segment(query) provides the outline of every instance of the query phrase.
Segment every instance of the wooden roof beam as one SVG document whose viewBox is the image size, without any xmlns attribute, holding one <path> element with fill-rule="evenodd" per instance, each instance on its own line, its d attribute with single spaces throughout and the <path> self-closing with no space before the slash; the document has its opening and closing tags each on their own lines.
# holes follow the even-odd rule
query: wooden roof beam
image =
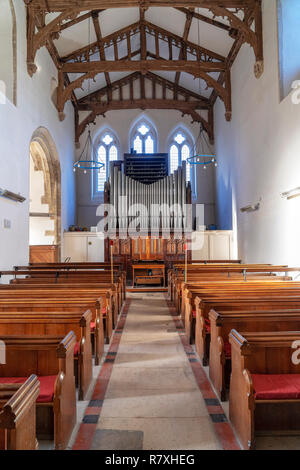
<svg viewBox="0 0 300 470">
<path fill-rule="evenodd" d="M 101 61 L 105 61 L 106 59 L 103 45 L 102 36 L 99 20 L 99 13 L 97 12 L 93 12 L 92 14 L 92 18 L 93 22 L 98 45 L 99 53 Z M 111 83 L 110 77 L 108 72 L 105 72 L 105 77 L 107 85 L 110 85 Z"/>
<path fill-rule="evenodd" d="M 79 107 L 81 110 L 85 109 L 90 109 L 90 105 L 101 101 L 101 97 L 107 96 L 108 90 L 114 91 L 129 84 L 133 81 L 140 79 L 141 75 L 140 72 L 135 72 L 131 74 L 112 83 L 110 87 L 106 86 L 97 91 L 85 96 L 78 101 Z M 195 93 L 180 86 L 177 87 L 178 94 L 188 99 L 192 99 L 197 100 L 199 109 L 208 109 L 211 105 L 209 99 Z M 166 85 L 164 86 L 174 92 L 175 84 L 172 82 L 164 78 L 150 72 L 145 75 L 145 78 L 161 86 Z"/>
<path fill-rule="evenodd" d="M 145 75 L 148 71 L 156 70 L 183 71 L 192 74 L 197 78 L 201 78 L 206 82 L 208 87 L 215 89 L 218 95 L 224 101 L 226 112 L 226 119 L 230 120 L 231 116 L 231 94 L 229 94 L 230 86 L 230 73 L 225 68 L 227 79 L 224 86 L 208 74 L 213 71 L 212 68 L 218 63 L 208 63 L 208 72 L 204 69 L 203 65 L 193 61 L 168 61 L 160 58 L 159 60 L 134 61 L 122 60 L 116 62 L 112 61 L 100 62 L 94 62 L 95 67 L 87 67 L 94 63 L 74 64 L 65 64 L 59 72 L 59 75 L 65 73 L 82 73 L 82 75 L 71 83 L 68 87 L 64 87 L 62 77 L 59 81 L 58 92 L 58 110 L 60 119 L 64 119 L 64 108 L 65 104 L 70 98 L 73 91 L 77 88 L 82 87 L 84 81 L 91 78 L 93 79 L 100 73 L 107 71 L 137 71 Z M 77 66 L 84 66 L 84 70 Z"/>
<path fill-rule="evenodd" d="M 208 134 L 212 143 L 213 140 L 213 128 L 210 122 L 206 120 L 196 112 L 196 104 L 194 107 L 193 102 L 187 102 L 178 100 L 158 99 L 142 99 L 138 100 L 134 100 L 112 101 L 108 103 L 104 103 L 103 105 L 95 105 L 91 112 L 76 128 L 76 143 L 78 146 L 80 137 L 83 133 L 88 125 L 94 122 L 97 116 L 101 115 L 105 118 L 105 114 L 109 111 L 132 109 L 172 109 L 180 111 L 183 115 L 187 114 L 191 116 L 194 122 L 198 122 L 201 123 Z M 209 111 L 209 116 L 211 116 L 211 111 Z"/>
<path fill-rule="evenodd" d="M 96 13 L 100 13 L 105 10 L 93 10 L 76 18 L 73 20 L 69 21 L 61 26 L 61 31 L 62 31 L 78 24 L 82 22 L 82 21 L 89 20 L 95 12 Z"/>
<path fill-rule="evenodd" d="M 79 0 L 24 0 L 25 4 L 30 6 L 36 10 L 44 10 L 48 12 L 60 12 L 72 9 L 79 11 L 83 11 L 112 8 L 119 8 L 138 7 L 143 6 L 144 8 L 155 7 L 173 7 L 196 8 L 209 8 L 213 6 L 222 6 L 228 8 L 239 8 L 250 7 L 254 5 L 255 0 Z"/>
<path fill-rule="evenodd" d="M 93 61 L 81 63 L 65 63 L 62 67 L 62 71 L 65 73 L 81 74 L 88 73 L 95 75 L 106 72 L 119 72 L 130 71 L 128 72 L 139 71 L 144 74 L 150 71 L 175 71 L 185 72 L 191 74 L 196 78 L 199 77 L 201 72 L 209 73 L 216 72 L 223 72 L 226 68 L 225 64 L 220 62 L 204 62 L 199 63 L 195 60 L 177 60 L 171 61 L 169 60 L 159 59 L 157 60 L 142 60 L 97 61 Z"/>
<path fill-rule="evenodd" d="M 221 22 L 211 18 L 207 17 L 204 15 L 197 13 L 199 12 L 194 11 L 193 13 L 192 11 L 192 17 L 203 22 L 207 23 L 211 25 L 219 28 L 228 32 L 230 32 L 231 28 L 231 27 Z M 186 8 L 181 8 L 177 7 L 176 10 L 180 11 L 185 14 L 186 14 L 191 10 L 189 10 Z"/>
<path fill-rule="evenodd" d="M 245 11 L 244 21 L 237 17 L 234 13 L 223 7 L 218 7 L 218 6 L 210 8 L 210 9 L 215 16 L 220 16 L 228 19 L 230 25 L 238 31 L 238 35 L 241 34 L 246 42 L 252 47 L 256 58 L 256 61 L 254 67 L 254 71 L 256 78 L 260 78 L 263 73 L 264 67 L 263 44 L 262 17 L 261 0 L 256 0 L 250 14 L 249 10 Z M 254 18 L 255 28 L 254 30 L 250 27 Z"/>
<path fill-rule="evenodd" d="M 185 23 L 184 30 L 182 38 L 184 42 L 185 43 L 188 39 L 193 17 L 192 15 L 192 11 L 188 10 L 187 10 Z M 180 51 L 179 58 L 180 60 L 185 59 L 186 52 L 185 47 L 185 45 L 183 45 Z M 175 85 L 178 86 L 180 79 L 181 72 L 176 72 L 175 81 Z M 174 90 L 174 97 L 176 100 L 176 87 Z"/>
<path fill-rule="evenodd" d="M 125 27 L 113 33 L 102 38 L 102 42 L 104 49 L 111 46 L 111 43 L 116 40 L 120 41 L 124 39 L 121 38 L 125 38 L 127 33 L 134 34 L 140 31 L 140 21 L 133 24 Z M 92 43 L 62 57 L 61 59 L 64 63 L 69 61 L 74 60 L 78 62 L 82 61 L 82 58 L 87 59 L 89 55 L 94 53 L 98 47 L 98 40 L 97 42 Z"/>
<path fill-rule="evenodd" d="M 170 40 L 174 41 L 174 45 L 181 49 L 183 44 L 186 48 L 189 53 L 196 55 L 202 55 L 208 58 L 213 59 L 219 61 L 225 61 L 226 59 L 225 57 L 210 50 L 202 47 L 198 45 L 187 40 L 183 40 L 182 36 L 180 36 L 154 24 L 146 20 L 146 29 L 150 35 L 152 30 L 160 34 L 160 39 L 166 41 Z"/>
</svg>

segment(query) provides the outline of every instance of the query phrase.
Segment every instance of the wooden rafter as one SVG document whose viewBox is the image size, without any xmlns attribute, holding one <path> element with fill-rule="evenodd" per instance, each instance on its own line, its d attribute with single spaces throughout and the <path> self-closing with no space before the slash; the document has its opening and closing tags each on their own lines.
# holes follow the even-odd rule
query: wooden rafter
<svg viewBox="0 0 300 470">
<path fill-rule="evenodd" d="M 189 73 L 196 78 L 200 76 L 201 72 L 207 73 L 220 72 L 225 71 L 225 64 L 220 62 L 203 62 L 199 63 L 194 60 L 174 60 L 159 59 L 155 60 L 139 60 L 99 61 L 93 61 L 81 63 L 67 63 L 62 66 L 63 73 L 78 74 L 83 74 L 87 73 L 96 75 L 100 73 L 109 72 L 140 71 L 145 74 L 148 70 L 164 71 L 177 71 Z"/>
<path fill-rule="evenodd" d="M 200 46 L 189 41 L 184 41 L 182 37 L 144 20 L 144 22 L 146 33 L 155 36 L 160 41 L 169 42 L 167 43 L 180 49 L 185 48 L 187 52 L 195 57 L 209 61 L 209 60 L 224 61 L 227 59 L 221 55 Z M 141 34 L 141 22 L 136 22 L 117 31 L 105 37 L 103 37 L 102 42 L 104 48 L 111 47 L 111 43 L 116 44 L 124 40 L 129 36 L 132 36 L 139 33 Z M 90 56 L 96 52 L 98 48 L 98 44 L 97 41 L 89 45 L 83 47 L 61 58 L 63 63 L 72 61 L 79 62 L 83 62 L 88 61 Z"/>
<path fill-rule="evenodd" d="M 201 21 L 207 23 L 211 25 L 219 28 L 226 31 L 230 32 L 231 28 L 227 25 L 219 21 L 212 19 L 195 11 L 192 12 L 192 17 Z M 191 10 L 189 10 L 186 8 L 181 8 L 177 7 L 176 10 L 180 11 L 185 14 L 186 14 Z"/>
<path fill-rule="evenodd" d="M 114 82 L 110 86 L 106 86 L 97 91 L 90 94 L 78 100 L 78 106 L 80 110 L 87 110 L 89 105 L 94 104 L 101 102 L 102 97 L 107 97 L 109 88 L 112 92 L 129 84 L 134 81 L 138 80 L 141 76 L 140 72 L 135 72 Z M 178 95 L 182 97 L 185 101 L 196 100 L 198 105 L 198 109 L 208 109 L 210 106 L 210 101 L 209 99 L 198 94 L 183 87 L 178 86 Z M 172 92 L 174 91 L 175 84 L 172 82 L 160 76 L 150 72 L 148 72 L 145 76 L 146 79 L 164 88 L 164 86 Z"/>
<path fill-rule="evenodd" d="M 127 109 L 174 109 L 180 111 L 182 115 L 189 114 L 192 118 L 193 122 L 198 122 L 202 124 L 208 135 L 212 143 L 213 141 L 213 123 L 210 103 L 208 99 L 179 86 L 178 93 L 185 99 L 167 99 L 165 95 L 161 98 L 157 98 L 156 93 L 156 84 L 159 85 L 164 89 L 168 89 L 174 91 L 175 84 L 167 80 L 152 73 L 145 74 L 145 76 L 138 72 L 136 72 L 112 83 L 110 87 L 107 86 L 78 100 L 78 111 L 90 111 L 90 113 L 80 124 L 78 117 L 76 129 L 76 140 L 77 142 L 87 126 L 95 121 L 96 117 L 100 115 L 104 116 L 109 111 Z M 152 96 L 147 98 L 143 97 L 143 90 L 140 85 L 140 97 L 136 98 L 132 93 L 129 100 L 117 99 L 112 99 L 112 92 L 122 88 L 128 84 L 132 90 L 132 83 L 138 79 L 141 85 L 146 80 L 151 81 L 155 85 L 152 89 Z M 208 120 L 206 120 L 199 114 L 198 110 L 206 110 L 208 113 Z M 110 89 L 111 93 L 107 93 Z"/>
<path fill-rule="evenodd" d="M 256 58 L 256 62 L 254 68 L 255 75 L 258 79 L 262 75 L 264 66 L 263 48 L 262 25 L 262 19 L 261 0 L 255 0 L 252 12 L 254 20 L 255 29 L 253 30 L 246 20 L 246 21 L 241 20 L 240 18 L 231 11 L 223 7 L 217 6 L 209 8 L 215 16 L 220 16 L 224 18 L 227 18 L 232 27 L 236 29 L 243 38 L 253 49 Z M 246 12 L 244 20 L 247 16 Z"/>
<path fill-rule="evenodd" d="M 227 69 L 231 69 L 232 66 L 241 48 L 245 41 L 243 34 L 239 32 L 232 47 L 226 60 Z M 248 10 L 245 15 L 244 22 L 250 27 L 254 19 L 254 10 Z M 213 107 L 218 96 L 214 89 L 209 100 Z M 223 85 L 225 81 L 225 74 L 221 73 L 219 76 L 218 83 Z"/>
<path fill-rule="evenodd" d="M 189 41 L 187 39 L 185 40 L 180 36 L 167 30 L 152 23 L 148 21 L 146 23 L 146 31 L 150 34 L 159 38 L 159 39 L 167 42 L 171 40 L 173 45 L 181 49 L 184 48 L 188 53 L 197 57 L 197 60 L 212 61 L 218 61 L 222 62 L 227 59 L 223 56 Z"/>
<path fill-rule="evenodd" d="M 215 68 L 216 64 L 220 67 L 220 63 L 208 63 L 208 67 L 201 67 L 196 61 L 169 61 L 162 59 L 156 60 L 147 60 L 143 61 L 133 60 L 127 60 L 96 62 L 91 68 L 91 63 L 77 64 L 65 64 L 59 72 L 58 103 L 58 108 L 60 119 L 64 119 L 64 107 L 66 103 L 70 98 L 72 93 L 76 88 L 80 88 L 86 80 L 95 78 L 97 74 L 107 71 L 117 71 L 140 72 L 144 75 L 150 71 L 179 71 L 192 74 L 196 78 L 201 78 L 206 82 L 208 87 L 215 89 L 219 97 L 223 100 L 226 111 L 226 119 L 230 121 L 231 115 L 231 96 L 228 91 L 230 88 L 230 71 L 225 74 L 227 78 L 224 86 L 221 84 L 209 74 L 210 72 L 226 70 L 224 68 Z M 65 88 L 62 81 L 64 73 L 73 73 L 84 74 L 72 82 Z"/>
<path fill-rule="evenodd" d="M 43 9 L 49 12 L 56 12 L 70 9 L 74 9 L 78 11 L 85 11 L 105 8 L 117 8 L 140 7 L 146 8 L 153 7 L 171 7 L 200 8 L 209 8 L 212 6 L 223 6 L 227 8 L 243 8 L 249 6 L 253 6 L 255 0 L 79 0 L 24 0 L 27 5 L 31 5 L 34 9 L 38 10 Z"/>
<path fill-rule="evenodd" d="M 130 109 L 134 107 L 140 108 L 177 109 L 184 114 L 189 114 L 193 120 L 201 123 L 213 141 L 213 106 L 218 95 L 223 101 L 225 106 L 225 115 L 227 120 L 231 120 L 231 67 L 243 43 L 247 42 L 253 48 L 256 59 L 255 74 L 259 78 L 263 72 L 263 48 L 261 0 L 93 0 L 23 0 L 27 6 L 27 61 L 28 71 L 31 76 L 36 72 L 35 57 L 39 48 L 46 47 L 58 70 L 57 106 L 60 119 L 64 119 L 64 108 L 67 101 L 71 99 L 75 107 L 76 134 L 98 115 L 114 109 Z M 207 23 L 228 33 L 235 41 L 227 58 L 187 40 L 193 19 Z M 92 18 L 97 40 L 61 58 L 53 42 L 59 38 L 62 31 Z M 104 9 L 121 8 L 138 7 L 140 11 L 139 21 L 107 36 L 102 38 L 99 15 Z M 179 36 L 147 21 L 144 12 L 150 7 L 173 7 L 186 15 L 186 20 L 183 35 Z M 183 71 L 205 81 L 208 88 L 214 89 L 209 100 L 179 86 L 180 75 Z M 103 73 L 106 79 L 106 86 L 84 98 L 77 100 L 75 90 L 82 87 L 86 80 L 91 79 Z M 109 72 L 129 72 L 128 76 L 111 84 Z M 162 71 L 176 71 L 175 81 L 171 82 L 154 73 Z M 131 36 L 140 34 L 140 50 L 132 50 Z M 160 53 L 161 40 L 168 44 L 169 58 L 163 58 Z M 127 45 L 127 56 L 120 58 L 118 44 L 123 40 Z M 150 80 L 152 84 L 152 99 L 146 99 L 145 80 Z M 78 110 L 91 110 L 90 115 L 80 125 Z M 155 51 L 150 53 L 147 48 L 147 37 L 150 35 L 154 37 Z M 114 60 L 106 61 L 105 49 L 112 46 L 114 51 Z M 135 100 L 133 84 L 137 79 L 140 85 L 140 98 Z M 130 91 L 130 100 L 123 100 L 123 87 L 129 83 Z M 199 13 L 199 8 L 205 8 L 213 13 L 213 18 Z M 207 121 L 196 111 L 203 109 L 209 111 Z M 49 22 L 45 21 L 47 14 L 53 12 L 59 13 Z M 159 84 L 162 88 L 162 98 L 157 98 L 156 88 Z M 119 92 L 119 100 L 112 100 L 112 94 L 117 88 Z M 174 60 L 173 47 L 180 49 L 178 59 Z M 166 89 L 172 90 L 173 99 L 167 99 Z M 100 60 L 96 61 L 90 58 L 98 51 Z M 70 74 L 80 74 L 73 82 Z M 236 14 L 242 11 L 244 15 L 243 20 Z M 219 21 L 218 17 L 226 18 L 226 23 Z M 216 78 L 211 73 L 218 73 L 220 77 Z M 136 58 L 140 54 L 140 61 Z"/>
<path fill-rule="evenodd" d="M 71 20 L 65 23 L 61 26 L 61 31 L 62 31 L 78 24 L 86 20 L 89 20 L 92 16 L 93 14 L 98 13 L 98 14 L 105 10 L 94 10 L 82 15 L 81 15 L 73 20 Z"/>
<path fill-rule="evenodd" d="M 193 17 L 192 15 L 192 11 L 188 10 L 187 9 L 186 15 L 186 19 L 182 38 L 185 44 L 188 39 Z M 185 59 L 186 59 L 186 48 L 184 44 L 180 51 L 179 58 L 180 60 Z M 176 73 L 175 80 L 175 84 L 178 86 L 180 79 L 180 75 L 181 75 L 180 71 Z M 175 92 L 174 98 L 176 98 L 176 89 Z"/>
<path fill-rule="evenodd" d="M 92 14 L 92 18 L 96 35 L 100 58 L 102 62 L 106 60 L 102 39 L 102 35 L 99 20 L 99 13 L 97 12 L 93 12 Z M 111 81 L 110 80 L 109 72 L 105 72 L 105 77 L 107 85 L 110 85 Z"/>
</svg>

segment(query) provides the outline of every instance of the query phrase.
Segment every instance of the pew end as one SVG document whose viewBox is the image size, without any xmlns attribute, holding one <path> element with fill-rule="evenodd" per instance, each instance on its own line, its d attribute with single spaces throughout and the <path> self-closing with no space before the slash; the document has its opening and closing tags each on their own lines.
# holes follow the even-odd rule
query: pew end
<svg viewBox="0 0 300 470">
<path fill-rule="evenodd" d="M 40 392 L 40 384 L 36 375 L 31 375 L 24 384 L 0 384 L 0 450 L 37 450 L 38 444 L 36 437 L 36 400 Z"/>
<path fill-rule="evenodd" d="M 239 333 L 233 329 L 228 337 L 232 348 L 232 371 L 231 375 L 229 411 L 231 421 L 244 449 L 255 449 L 257 435 L 300 435 L 300 365 L 292 361 L 293 343 L 300 340 L 300 332 L 285 332 Z"/>
</svg>

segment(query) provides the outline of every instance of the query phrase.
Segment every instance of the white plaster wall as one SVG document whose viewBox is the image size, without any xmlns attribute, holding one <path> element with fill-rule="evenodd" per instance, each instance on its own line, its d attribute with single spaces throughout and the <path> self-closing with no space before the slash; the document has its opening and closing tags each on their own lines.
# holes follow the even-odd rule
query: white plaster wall
<svg viewBox="0 0 300 470">
<path fill-rule="evenodd" d="M 215 110 L 215 129 L 217 157 L 219 164 L 217 172 L 217 199 L 219 228 L 224 229 L 234 228 L 238 238 L 239 255 L 247 262 L 283 263 L 293 265 L 300 265 L 300 198 L 288 201 L 281 198 L 281 192 L 300 186 L 300 134 L 299 130 L 300 116 L 300 105 L 292 104 L 290 95 L 280 103 L 276 4 L 276 0 L 263 0 L 263 11 L 265 70 L 263 75 L 258 81 L 253 75 L 254 54 L 248 45 L 244 45 L 233 67 L 232 73 L 233 107 L 233 116 L 231 124 L 224 120 L 224 105 L 218 100 Z M 261 208 L 258 212 L 241 214 L 239 209 L 246 205 L 255 203 L 262 197 Z"/>
<path fill-rule="evenodd" d="M 196 143 L 199 133 L 199 124 L 195 123 L 191 125 L 191 118 L 186 116 L 182 117 L 180 112 L 171 110 L 148 110 L 144 112 L 140 110 L 123 110 L 107 112 L 106 118 L 98 117 L 96 122 L 96 126 L 91 126 L 91 130 L 93 139 L 106 127 L 112 129 L 118 137 L 120 144 L 120 154 L 122 159 L 124 153 L 129 152 L 130 147 L 129 140 L 130 130 L 140 116 L 144 116 L 150 120 L 157 129 L 158 137 L 158 152 L 168 152 L 168 140 L 176 127 L 180 125 L 186 128 L 192 135 Z M 102 199 L 92 199 L 92 179 L 89 173 L 85 175 L 83 172 L 77 172 L 77 189 L 78 215 L 77 224 L 88 227 L 96 225 L 99 220 L 96 215 L 96 210 Z M 197 198 L 194 202 L 205 204 L 205 223 L 208 225 L 215 222 L 215 169 L 212 167 L 206 170 L 197 169 Z M 82 151 L 83 145 L 87 137 L 86 131 L 81 138 L 81 148 L 77 153 L 78 158 Z M 85 116 L 82 114 L 81 119 Z"/>
<path fill-rule="evenodd" d="M 59 122 L 56 110 L 51 100 L 51 77 L 58 75 L 56 69 L 46 49 L 42 49 L 38 52 L 36 60 L 38 71 L 32 79 L 28 74 L 26 64 L 26 13 L 23 1 L 13 0 L 16 11 L 18 32 L 18 104 L 17 108 L 8 101 L 5 105 L 0 105 L 0 186 L 25 196 L 27 201 L 22 204 L 16 203 L 0 198 L 0 268 L 10 268 L 16 264 L 23 264 L 28 262 L 29 250 L 29 175 L 30 164 L 29 147 L 33 132 L 40 126 L 47 128 L 51 135 L 56 145 L 60 159 L 62 175 L 62 230 L 74 223 L 76 204 L 75 179 L 72 169 L 74 158 L 74 120 L 72 104 L 68 104 L 66 108 L 66 118 L 63 123 Z M 3 218 L 11 220 L 11 229 L 3 229 Z M 0 49 L 6 46 L 0 43 Z"/>
<path fill-rule="evenodd" d="M 11 10 L 9 0 L 0 0 L 0 44 L 2 44 L 2 47 L 0 47 L 0 78 L 5 84 L 5 93 L 12 102 L 13 98 L 13 86 L 14 82 L 13 77 L 13 46 L 11 38 L 13 27 L 13 20 L 11 14 Z M 0 86 L 2 92 L 3 83 L 1 83 Z"/>
</svg>

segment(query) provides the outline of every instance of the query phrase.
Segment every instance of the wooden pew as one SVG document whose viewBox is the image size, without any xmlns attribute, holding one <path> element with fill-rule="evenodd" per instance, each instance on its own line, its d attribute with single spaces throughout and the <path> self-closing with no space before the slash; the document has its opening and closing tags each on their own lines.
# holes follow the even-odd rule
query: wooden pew
<svg viewBox="0 0 300 470">
<path fill-rule="evenodd" d="M 292 355 L 295 351 L 293 347 L 295 341 L 300 342 L 300 332 L 283 332 L 241 333 L 233 329 L 229 336 L 229 340 L 232 348 L 232 371 L 230 385 L 230 398 L 229 407 L 230 419 L 244 449 L 255 449 L 255 438 L 259 433 L 292 434 L 300 434 L 300 364 L 296 364 L 292 359 Z"/>
<path fill-rule="evenodd" d="M 231 370 L 231 349 L 229 341 L 229 335 L 232 329 L 245 332 L 286 331 L 298 331 L 300 323 L 300 309 L 298 310 L 282 310 L 246 312 L 245 311 L 227 312 L 218 312 L 211 310 L 209 314 L 210 324 L 211 329 L 210 338 L 209 373 L 210 378 L 218 394 L 222 401 L 226 400 L 226 389 L 229 388 L 229 382 Z"/>
<path fill-rule="evenodd" d="M 77 341 L 74 353 L 74 366 L 76 381 L 78 385 L 78 396 L 79 400 L 84 400 L 89 389 L 92 379 L 92 356 L 91 333 L 90 327 L 92 318 L 92 312 L 88 309 L 85 313 L 63 312 L 65 313 L 49 312 L 0 312 L 0 335 L 20 335 L 29 336 L 33 335 L 44 336 L 54 336 L 65 335 L 70 331 L 74 331 Z"/>
<path fill-rule="evenodd" d="M 194 272 L 188 275 L 187 279 L 185 279 L 184 275 L 178 275 L 173 282 L 173 292 L 172 297 L 178 312 L 180 312 L 182 289 L 185 283 L 196 285 L 200 282 L 207 281 L 213 282 L 213 281 L 218 279 L 223 280 L 242 280 L 247 281 L 259 278 L 268 278 L 270 277 L 274 280 L 278 279 L 275 273 L 289 269 L 293 270 L 295 268 L 279 267 L 266 267 L 266 266 L 254 268 L 250 264 L 249 267 L 250 272 L 245 276 L 246 267 L 241 267 L 240 273 L 234 266 L 227 267 L 227 272 L 223 266 L 217 267 L 214 268 L 215 272 L 211 272 L 203 270 Z M 285 273 L 283 279 L 289 280 L 292 278 Z"/>
<path fill-rule="evenodd" d="M 186 333 L 190 342 L 193 342 L 194 336 L 196 318 L 195 311 L 195 300 L 198 295 L 204 301 L 208 298 L 221 298 L 225 299 L 229 297 L 234 298 L 253 297 L 264 294 L 275 297 L 283 295 L 300 295 L 300 284 L 293 281 L 282 282 L 266 280 L 260 281 L 254 280 L 256 281 L 241 282 L 225 281 L 224 283 L 220 282 L 210 283 L 203 283 L 198 285 L 188 286 L 184 295 L 184 313 L 183 320 Z M 208 319 L 208 313 L 206 318 Z"/>
<path fill-rule="evenodd" d="M 97 300 L 83 299 L 79 300 L 65 296 L 56 297 L 42 296 L 37 296 L 16 298 L 11 295 L 8 297 L 0 299 L 0 312 L 18 311 L 37 312 L 74 312 L 81 313 L 91 309 L 93 315 L 91 328 L 94 346 L 95 360 L 95 365 L 99 365 L 104 349 L 104 331 L 103 329 L 102 298 L 98 298 Z M 109 293 L 107 293 L 108 299 L 109 303 Z"/>
<path fill-rule="evenodd" d="M 75 333 L 71 332 L 66 337 L 50 336 L 0 336 L 0 340 L 6 344 L 6 364 L 0 364 L 0 377 L 2 382 L 15 383 L 24 383 L 30 374 L 34 374 L 38 376 L 40 383 L 40 394 L 37 400 L 37 431 L 38 439 L 52 439 L 54 434 L 55 449 L 60 450 L 65 449 L 67 445 L 76 422 L 76 396 L 74 370 L 74 348 L 76 344 Z"/>
<path fill-rule="evenodd" d="M 18 384 L 3 383 L 0 376 L 0 450 L 37 450 L 38 446 L 36 435 L 36 401 L 40 393 L 40 384 L 36 375 L 31 375 L 22 385 Z"/>
<path fill-rule="evenodd" d="M 268 273 L 272 265 L 264 264 L 240 264 L 229 262 L 225 263 L 201 264 L 187 264 L 187 271 L 184 264 L 175 264 L 172 269 L 168 273 L 168 280 L 171 285 L 171 289 L 175 289 L 173 283 L 178 279 L 184 280 L 185 276 L 185 273 L 187 273 L 187 277 L 188 283 L 195 276 L 200 275 L 204 275 L 209 276 L 217 273 L 226 276 L 230 277 L 237 274 L 242 274 L 245 279 L 248 277 L 251 272 L 261 272 Z M 277 266 L 278 269 L 286 268 L 287 266 L 279 265 L 281 266 Z M 170 294 L 172 295 L 172 291 Z"/>
<path fill-rule="evenodd" d="M 236 297 L 222 299 L 208 298 L 204 301 L 197 297 L 195 298 L 196 313 L 195 346 L 198 354 L 204 366 L 208 365 L 209 358 L 210 336 L 210 325 L 207 325 L 209 310 L 214 309 L 217 311 L 229 311 L 233 312 L 238 310 L 243 311 L 254 311 L 277 310 L 281 309 L 285 310 L 300 309 L 300 296 L 283 296 L 275 298 L 267 295 L 261 296 L 254 296 L 251 298 L 240 298 Z"/>
<path fill-rule="evenodd" d="M 114 271 L 112 278 L 111 272 L 106 270 L 90 269 L 82 269 L 78 268 L 74 269 L 66 268 L 49 269 L 44 268 L 40 269 L 28 268 L 23 270 L 5 271 L 0 272 L 0 276 L 13 276 L 15 281 L 21 276 L 25 276 L 30 280 L 46 278 L 50 281 L 51 278 L 55 283 L 60 279 L 69 279 L 74 281 L 76 278 L 76 282 L 81 282 L 84 278 L 88 281 L 94 280 L 96 282 L 100 282 L 116 284 L 121 294 L 121 303 L 126 299 L 126 273 L 122 271 Z"/>
<path fill-rule="evenodd" d="M 55 283 L 53 279 L 46 279 L 19 279 L 11 281 L 11 284 L 7 285 L 0 285 L 0 293 L 8 288 L 13 286 L 14 290 L 19 290 L 26 289 L 31 291 L 40 290 L 53 290 L 59 293 L 63 289 L 68 290 L 67 295 L 69 296 L 79 292 L 86 294 L 89 292 L 94 292 L 98 298 L 98 294 L 102 294 L 104 307 L 102 312 L 104 316 L 111 316 L 112 328 L 116 327 L 117 319 L 122 307 L 122 300 L 121 291 L 114 285 L 104 282 L 98 283 L 91 280 L 84 280 L 79 283 L 69 280 L 59 280 Z M 103 295 L 108 292 L 111 294 L 110 297 Z M 109 303 L 105 300 L 109 298 Z"/>
<path fill-rule="evenodd" d="M 220 275 L 210 279 L 199 279 L 194 282 L 185 283 L 181 282 L 177 293 L 176 294 L 178 307 L 178 311 L 184 323 L 185 321 L 185 312 L 187 304 L 186 302 L 193 304 L 192 300 L 197 292 L 211 291 L 212 295 L 217 295 L 222 292 L 222 289 L 233 289 L 236 285 L 236 289 L 244 287 L 246 291 L 251 286 L 269 286 L 274 285 L 278 287 L 280 281 L 280 285 L 295 286 L 295 281 L 291 285 L 292 279 L 289 277 L 266 275 L 265 274 L 259 275 L 255 274 L 248 278 L 247 283 L 240 277 L 230 278 L 222 278 Z"/>
</svg>

